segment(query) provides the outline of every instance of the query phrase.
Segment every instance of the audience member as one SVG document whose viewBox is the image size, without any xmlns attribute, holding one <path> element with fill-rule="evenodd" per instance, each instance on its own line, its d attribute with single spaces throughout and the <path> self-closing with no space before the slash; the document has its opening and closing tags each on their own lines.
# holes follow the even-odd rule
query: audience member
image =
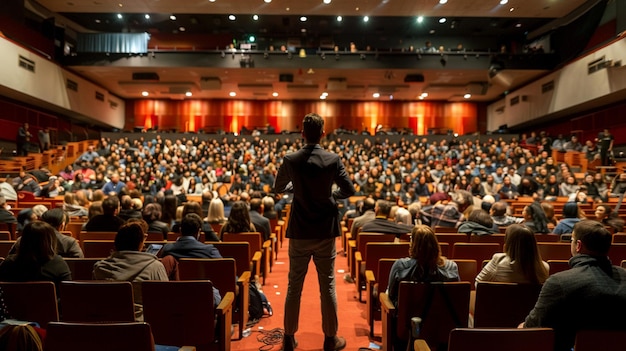
<svg viewBox="0 0 626 351">
<path fill-rule="evenodd" d="M 523 218 L 515 217 L 508 215 L 507 210 L 508 204 L 504 201 L 498 201 L 492 205 L 490 210 L 490 214 L 495 225 L 500 227 L 504 227 L 508 226 L 512 224 L 518 224 L 523 222 L 524 220 Z"/>
<path fill-rule="evenodd" d="M 523 212 L 524 222 L 522 223 L 528 227 L 536 233 L 549 233 L 547 217 L 541 205 L 537 202 L 534 202 L 524 207 Z"/>
<path fill-rule="evenodd" d="M 385 200 L 377 200 L 375 206 L 375 219 L 364 224 L 361 229 L 361 232 L 376 233 L 388 234 L 395 235 L 397 240 L 404 234 L 409 234 L 414 226 L 394 222 L 389 220 L 391 208 L 391 203 Z"/>
<path fill-rule="evenodd" d="M 480 236 L 485 235 L 490 235 L 499 232 L 499 228 L 494 222 L 491 216 L 486 211 L 481 209 L 478 209 L 471 212 L 466 221 L 461 224 L 458 228 L 458 232 L 461 233 L 471 234 Z"/>
<path fill-rule="evenodd" d="M 147 233 L 159 233 L 163 235 L 163 240 L 167 240 L 167 234 L 170 230 L 170 227 L 165 222 L 161 221 L 162 215 L 161 206 L 157 203 L 152 203 L 147 205 L 143 208 L 142 215 L 143 220 L 145 220 L 148 225 Z"/>
<path fill-rule="evenodd" d="M 89 219 L 85 226 L 85 231 L 113 232 L 117 232 L 124 222 L 118 215 L 120 207 L 119 198 L 116 196 L 108 196 L 102 203 L 102 214 L 96 215 Z"/>
<path fill-rule="evenodd" d="M 250 219 L 256 230 L 262 234 L 263 241 L 269 240 L 272 233 L 270 226 L 270 221 L 263 216 L 264 208 L 262 203 L 262 199 L 258 198 L 250 199 L 249 205 Z"/>
<path fill-rule="evenodd" d="M 249 211 L 247 206 L 244 202 L 240 201 L 236 201 L 233 205 L 230 212 L 228 219 L 224 225 L 223 225 L 219 234 L 221 240 L 223 233 L 233 233 L 252 232 L 256 231 L 255 225 L 251 223 Z"/>
<path fill-rule="evenodd" d="M 580 221 L 579 214 L 579 208 L 576 202 L 568 202 L 563 205 L 563 216 L 564 218 L 560 220 L 552 232 L 555 234 L 568 234 L 572 233 L 574 225 Z"/>
</svg>

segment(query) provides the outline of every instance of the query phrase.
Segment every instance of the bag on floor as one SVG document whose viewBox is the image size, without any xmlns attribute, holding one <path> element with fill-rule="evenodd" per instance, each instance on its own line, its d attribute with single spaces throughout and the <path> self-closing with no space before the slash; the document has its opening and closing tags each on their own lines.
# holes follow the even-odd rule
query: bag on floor
<svg viewBox="0 0 626 351">
<path fill-rule="evenodd" d="M 264 293 L 258 289 L 255 282 L 250 282 L 249 287 L 249 307 L 248 305 L 249 322 L 254 323 L 258 322 L 263 316 L 270 316 L 273 314 L 271 306 Z"/>
</svg>

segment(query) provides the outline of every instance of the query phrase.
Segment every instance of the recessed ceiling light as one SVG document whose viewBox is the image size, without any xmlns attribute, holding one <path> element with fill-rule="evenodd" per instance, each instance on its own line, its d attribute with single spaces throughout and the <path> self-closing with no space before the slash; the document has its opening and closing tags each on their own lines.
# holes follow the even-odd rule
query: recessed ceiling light
<svg viewBox="0 0 626 351">
<path fill-rule="evenodd" d="M 393 100 L 394 98 L 394 96 L 393 95 L 389 95 L 389 100 Z"/>
<path fill-rule="evenodd" d="M 508 0 L 500 0 L 500 5 L 504 5 L 508 3 Z"/>
<path fill-rule="evenodd" d="M 272 95 L 273 97 L 277 97 L 279 95 L 278 92 L 273 92 Z"/>
<path fill-rule="evenodd" d="M 175 21 L 177 19 L 175 15 L 170 15 L 170 20 Z"/>
<path fill-rule="evenodd" d="M 305 33 L 308 31 L 304 28 L 301 28 L 301 33 Z"/>
<path fill-rule="evenodd" d="M 272 0 L 264 0 L 265 3 L 271 3 Z"/>
<path fill-rule="evenodd" d="M 467 92 L 464 96 L 465 99 L 467 99 L 471 98 L 472 95 L 468 93 Z"/>
<path fill-rule="evenodd" d="M 95 19 L 95 23 L 101 23 L 101 20 L 99 19 Z"/>
<path fill-rule="evenodd" d="M 290 7 L 286 7 L 285 9 L 286 11 L 290 11 Z"/>
<path fill-rule="evenodd" d="M 189 91 L 184 94 L 188 97 L 191 97 L 192 96 L 192 92 Z"/>
<path fill-rule="evenodd" d="M 229 94 L 229 96 L 234 97 L 237 95 L 236 92 L 231 91 Z"/>
<path fill-rule="evenodd" d="M 337 16 L 336 20 L 339 22 L 341 22 L 343 20 L 342 16 Z"/>
<path fill-rule="evenodd" d="M 516 8 L 512 7 L 508 10 L 511 12 L 513 12 L 515 9 Z"/>
<path fill-rule="evenodd" d="M 146 19 L 150 19 L 150 15 L 149 14 L 145 14 L 144 17 Z"/>
<path fill-rule="evenodd" d="M 429 94 L 427 92 L 423 92 L 420 96 L 426 98 L 424 97 L 428 97 Z"/>
<path fill-rule="evenodd" d="M 443 17 L 439 19 L 439 23 L 442 24 L 446 22 L 448 20 L 444 17 Z"/>
<path fill-rule="evenodd" d="M 330 4 L 332 0 L 323 0 L 323 3 L 326 4 Z"/>
<path fill-rule="evenodd" d="M 439 4 L 446 4 L 448 1 L 449 0 L 439 0 Z"/>
<path fill-rule="evenodd" d="M 307 17 L 305 16 L 301 16 L 300 19 L 301 22 L 306 22 L 307 21 Z"/>
<path fill-rule="evenodd" d="M 328 93 L 326 92 L 324 92 L 320 95 L 324 96 L 328 96 Z"/>
<path fill-rule="evenodd" d="M 515 27 L 519 28 L 523 25 L 521 23 L 517 23 L 515 26 Z"/>
<path fill-rule="evenodd" d="M 119 8 L 120 7 L 123 7 L 123 4 L 122 3 L 118 3 Z"/>
<path fill-rule="evenodd" d="M 254 16 L 252 17 L 254 21 L 257 21 L 259 18 L 259 16 L 255 14 L 256 15 L 252 15 Z"/>
<path fill-rule="evenodd" d="M 117 18 L 120 19 L 124 18 L 123 17 L 122 14 L 117 14 Z"/>
<path fill-rule="evenodd" d="M 145 97 L 149 95 L 149 92 L 145 91 L 144 91 L 140 94 Z"/>
<path fill-rule="evenodd" d="M 436 31 L 433 29 L 432 28 L 429 32 L 429 34 L 434 34 Z"/>
<path fill-rule="evenodd" d="M 235 21 L 236 20 L 236 16 L 232 14 L 228 16 L 228 19 L 232 21 Z"/>
<path fill-rule="evenodd" d="M 372 96 L 374 98 L 379 98 L 380 96 L 380 94 L 378 93 L 373 93 Z"/>
<path fill-rule="evenodd" d="M 217 0 L 208 0 L 211 2 L 215 2 Z"/>
<path fill-rule="evenodd" d="M 369 16 L 364 16 L 363 19 L 364 22 L 368 22 L 369 20 Z"/>
<path fill-rule="evenodd" d="M 422 23 L 424 19 L 423 16 L 418 16 L 417 18 L 417 22 L 420 23 Z"/>
<path fill-rule="evenodd" d="M 320 98 L 322 100 L 324 100 L 328 97 L 325 95 L 321 95 Z"/>
<path fill-rule="evenodd" d="M 179 26 L 179 31 L 183 32 L 187 29 L 185 27 L 181 26 L 180 28 Z"/>
</svg>

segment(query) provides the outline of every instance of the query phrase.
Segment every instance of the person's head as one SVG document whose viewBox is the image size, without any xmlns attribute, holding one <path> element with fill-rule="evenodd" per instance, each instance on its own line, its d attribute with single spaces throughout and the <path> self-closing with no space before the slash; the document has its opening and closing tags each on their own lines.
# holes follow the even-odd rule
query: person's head
<svg viewBox="0 0 626 351">
<path fill-rule="evenodd" d="M 145 221 L 149 223 L 156 221 L 161 219 L 162 213 L 161 207 L 162 206 L 157 203 L 152 203 L 145 206 L 142 212 L 142 216 Z"/>
<path fill-rule="evenodd" d="M 611 246 L 612 240 L 612 236 L 602 223 L 591 220 L 582 220 L 574 225 L 572 235 L 571 252 L 574 257 L 577 254 L 585 254 L 593 256 L 601 256 L 606 257 Z"/>
<path fill-rule="evenodd" d="M 474 222 L 483 226 L 487 228 L 493 228 L 494 224 L 492 217 L 490 216 L 488 212 L 482 209 L 478 209 L 471 212 L 468 217 L 468 221 Z"/>
<path fill-rule="evenodd" d="M 564 204 L 563 209 L 563 214 L 564 218 L 577 218 L 579 214 L 579 208 L 577 203 L 575 202 L 568 202 Z"/>
<path fill-rule="evenodd" d="M 199 233 L 202 228 L 202 218 L 195 213 L 188 213 L 182 218 L 180 227 L 181 235 L 184 236 L 192 236 L 198 238 Z"/>
<path fill-rule="evenodd" d="M 252 198 L 249 202 L 250 211 L 255 211 L 262 214 L 264 210 L 262 202 L 262 199 L 258 198 Z"/>
<path fill-rule="evenodd" d="M 132 198 L 128 195 L 123 195 L 121 198 L 121 209 L 126 210 L 128 210 L 132 208 Z"/>
<path fill-rule="evenodd" d="M 115 237 L 114 244 L 116 251 L 141 251 L 143 248 L 146 235 L 143 229 L 140 224 L 136 223 L 126 223 L 120 227 Z"/>
<path fill-rule="evenodd" d="M 548 220 L 546 214 L 541 206 L 538 202 L 533 202 L 524 208 L 523 213 L 524 218 L 526 222 L 532 222 L 534 229 L 536 233 L 548 233 L 549 231 L 547 227 Z"/>
<path fill-rule="evenodd" d="M 537 247 L 537 242 L 533 230 L 524 225 L 518 224 L 512 224 L 507 227 L 505 234 L 505 242 L 503 248 L 507 256 L 509 256 L 511 262 L 521 267 L 522 271 L 528 280 L 533 283 L 539 283 L 546 280 L 548 273 L 543 266 L 541 257 Z"/>
<path fill-rule="evenodd" d="M 375 208 L 375 212 L 376 216 L 385 217 L 385 218 L 389 217 L 391 210 L 392 207 L 392 203 L 388 201 L 384 200 L 377 200 L 376 203 Z"/>
<path fill-rule="evenodd" d="M 33 209 L 33 213 L 38 219 L 47 211 L 48 211 L 47 207 L 44 205 L 39 204 L 34 206 L 33 205 L 32 211 Z"/>
<path fill-rule="evenodd" d="M 439 244 L 432 228 L 426 225 L 416 225 L 411 232 L 411 242 L 409 250 L 409 256 L 417 260 L 418 265 L 424 268 L 428 267 L 429 271 L 435 269 L 441 262 L 441 256 Z"/>
<path fill-rule="evenodd" d="M 201 218 L 203 218 L 202 206 L 197 202 L 193 201 L 187 201 L 183 207 L 182 205 L 182 217 L 185 217 L 187 214 L 194 213 L 200 217 Z"/>
<path fill-rule="evenodd" d="M 506 215 L 507 208 L 508 204 L 504 201 L 498 201 L 494 203 L 493 203 L 490 209 L 490 214 L 495 217 L 501 217 Z"/>
<path fill-rule="evenodd" d="M 319 142 L 324 134 L 324 121 L 322 117 L 315 113 L 309 113 L 304 117 L 303 122 L 303 128 L 302 135 L 306 140 L 307 143 L 319 143 Z"/>
<path fill-rule="evenodd" d="M 221 221 L 225 218 L 224 211 L 224 205 L 221 199 L 217 197 L 212 199 L 209 205 L 207 220 L 210 222 L 214 222 Z"/>
<path fill-rule="evenodd" d="M 246 203 L 240 201 L 236 201 L 232 205 L 227 224 L 231 230 L 235 230 L 232 232 L 246 232 L 250 230 L 250 220 L 249 211 Z"/>
<path fill-rule="evenodd" d="M 131 207 L 132 209 L 137 211 L 142 209 L 143 205 L 142 200 L 139 198 L 132 198 L 131 200 L 132 204 Z"/>
<path fill-rule="evenodd" d="M 52 259 L 56 254 L 57 239 L 54 228 L 46 222 L 38 221 L 34 221 L 26 225 L 22 231 L 19 248 L 17 250 L 17 258 L 20 260 L 24 260 L 35 261 L 42 264 Z"/>
<path fill-rule="evenodd" d="M 264 206 L 264 211 L 274 211 L 274 208 L 275 204 L 274 199 L 270 196 L 266 196 L 262 198 L 263 208 Z"/>
<path fill-rule="evenodd" d="M 601 222 L 603 220 L 610 217 L 612 210 L 610 206 L 610 205 L 605 204 L 601 204 L 596 207 L 595 214 L 596 220 Z"/>
<path fill-rule="evenodd" d="M 399 206 L 397 210 L 396 210 L 394 218 L 396 223 L 401 223 L 407 225 L 412 225 L 413 223 L 411 214 L 407 209 L 400 207 Z"/>
<path fill-rule="evenodd" d="M 102 202 L 98 201 L 95 201 L 89 206 L 88 211 L 88 218 L 90 218 L 90 219 L 96 216 L 96 215 L 100 215 L 104 213 L 103 211 Z"/>
<path fill-rule="evenodd" d="M 376 206 L 376 201 L 374 198 L 370 197 L 369 197 L 364 200 L 361 208 L 363 213 L 369 210 L 374 210 Z"/>
<path fill-rule="evenodd" d="M 65 212 L 60 208 L 55 208 L 47 211 L 42 214 L 41 220 L 49 224 L 54 228 L 60 231 L 64 228 L 69 218 L 66 212 Z"/>
<path fill-rule="evenodd" d="M 20 325 L 8 325 L 0 329 L 0 350 L 25 351 L 39 351 L 43 350 L 43 344 L 39 335 L 31 325 L 25 324 Z"/>
<path fill-rule="evenodd" d="M 115 195 L 111 195 L 102 201 L 102 205 L 103 213 L 106 215 L 116 215 L 119 210 L 120 206 L 119 198 Z"/>
</svg>

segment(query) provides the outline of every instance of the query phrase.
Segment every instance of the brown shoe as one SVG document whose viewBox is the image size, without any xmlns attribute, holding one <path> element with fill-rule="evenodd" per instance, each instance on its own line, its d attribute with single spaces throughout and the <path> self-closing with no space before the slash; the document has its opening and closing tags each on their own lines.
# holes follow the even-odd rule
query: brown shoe
<svg viewBox="0 0 626 351">
<path fill-rule="evenodd" d="M 283 346 L 282 350 L 285 351 L 292 351 L 296 348 L 298 344 L 296 339 L 295 339 L 294 335 L 289 335 L 285 334 L 283 338 Z"/>
<path fill-rule="evenodd" d="M 344 349 L 346 346 L 346 340 L 342 337 L 334 336 L 332 337 L 325 337 L 324 344 L 324 351 L 338 351 Z"/>
</svg>

